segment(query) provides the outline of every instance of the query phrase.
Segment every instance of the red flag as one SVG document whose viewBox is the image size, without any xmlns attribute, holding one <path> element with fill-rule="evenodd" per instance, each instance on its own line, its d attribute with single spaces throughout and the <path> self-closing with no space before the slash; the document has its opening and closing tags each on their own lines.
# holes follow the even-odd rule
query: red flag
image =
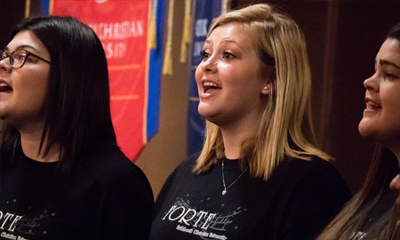
<svg viewBox="0 0 400 240">
<path fill-rule="evenodd" d="M 147 36 L 150 0 L 120 0 L 116 1 L 110 0 L 83 1 L 79 0 L 54 0 L 50 2 L 50 14 L 54 15 L 69 16 L 74 16 L 89 26 L 95 31 L 102 43 L 105 51 L 108 63 L 110 81 L 111 101 L 111 113 L 113 122 L 117 137 L 118 144 L 127 157 L 133 160 L 140 151 L 146 142 L 146 111 L 149 52 L 147 46 Z"/>
</svg>

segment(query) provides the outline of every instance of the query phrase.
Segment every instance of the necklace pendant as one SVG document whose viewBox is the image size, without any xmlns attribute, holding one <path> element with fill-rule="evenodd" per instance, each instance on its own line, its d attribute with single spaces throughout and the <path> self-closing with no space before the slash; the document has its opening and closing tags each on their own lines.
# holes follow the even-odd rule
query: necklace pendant
<svg viewBox="0 0 400 240">
<path fill-rule="evenodd" d="M 225 189 L 222 191 L 222 195 L 224 196 L 227 192 Z"/>
</svg>

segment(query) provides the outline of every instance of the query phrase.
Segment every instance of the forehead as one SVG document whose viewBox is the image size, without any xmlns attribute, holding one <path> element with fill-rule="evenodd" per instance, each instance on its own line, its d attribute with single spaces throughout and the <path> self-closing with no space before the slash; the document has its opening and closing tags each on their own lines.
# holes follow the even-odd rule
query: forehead
<svg viewBox="0 0 400 240">
<path fill-rule="evenodd" d="M 389 38 L 383 43 L 376 57 L 377 62 L 381 60 L 385 60 L 393 63 L 397 65 L 398 66 L 400 66 L 400 43 L 398 40 Z"/>
<path fill-rule="evenodd" d="M 43 43 L 39 40 L 33 32 L 29 31 L 22 31 L 18 33 L 17 33 L 11 41 L 7 46 L 6 49 L 11 52 L 15 51 L 17 49 L 21 48 L 25 49 L 34 53 L 48 54 L 47 50 Z"/>
<path fill-rule="evenodd" d="M 253 48 L 253 44 L 251 40 L 250 39 L 250 33 L 247 28 L 246 28 L 241 24 L 236 22 L 232 22 L 232 23 L 225 24 L 214 29 L 212 33 L 210 35 L 207 40 L 211 42 L 217 43 L 220 42 L 230 42 L 235 43 L 239 45 L 243 48 Z"/>
</svg>

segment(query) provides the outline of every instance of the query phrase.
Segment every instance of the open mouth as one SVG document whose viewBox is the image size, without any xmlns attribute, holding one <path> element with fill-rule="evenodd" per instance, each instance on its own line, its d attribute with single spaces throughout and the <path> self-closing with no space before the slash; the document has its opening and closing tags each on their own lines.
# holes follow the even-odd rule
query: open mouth
<svg viewBox="0 0 400 240">
<path fill-rule="evenodd" d="M 0 93 L 5 92 L 7 93 L 12 92 L 12 88 L 10 87 L 5 83 L 0 83 Z"/>
<path fill-rule="evenodd" d="M 214 89 L 221 89 L 221 86 L 218 85 L 212 82 L 203 82 L 203 88 L 205 93 L 207 93 L 207 91 Z"/>
<path fill-rule="evenodd" d="M 372 110 L 377 109 L 382 107 L 377 104 L 369 100 L 366 101 L 366 106 L 368 110 Z"/>
</svg>

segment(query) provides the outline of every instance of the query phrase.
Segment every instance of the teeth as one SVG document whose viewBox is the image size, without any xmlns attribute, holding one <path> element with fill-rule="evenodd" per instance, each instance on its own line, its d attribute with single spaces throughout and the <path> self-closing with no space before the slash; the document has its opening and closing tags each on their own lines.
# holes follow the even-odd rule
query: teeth
<svg viewBox="0 0 400 240">
<path fill-rule="evenodd" d="M 9 86 L 5 83 L 0 83 L 0 87 L 4 87 Z"/>
<path fill-rule="evenodd" d="M 378 108 L 381 107 L 377 104 L 371 101 L 367 101 L 367 109 L 370 110 L 376 108 Z"/>
<path fill-rule="evenodd" d="M 220 87 L 218 85 L 212 82 L 204 82 L 203 85 L 205 87 Z"/>
</svg>

